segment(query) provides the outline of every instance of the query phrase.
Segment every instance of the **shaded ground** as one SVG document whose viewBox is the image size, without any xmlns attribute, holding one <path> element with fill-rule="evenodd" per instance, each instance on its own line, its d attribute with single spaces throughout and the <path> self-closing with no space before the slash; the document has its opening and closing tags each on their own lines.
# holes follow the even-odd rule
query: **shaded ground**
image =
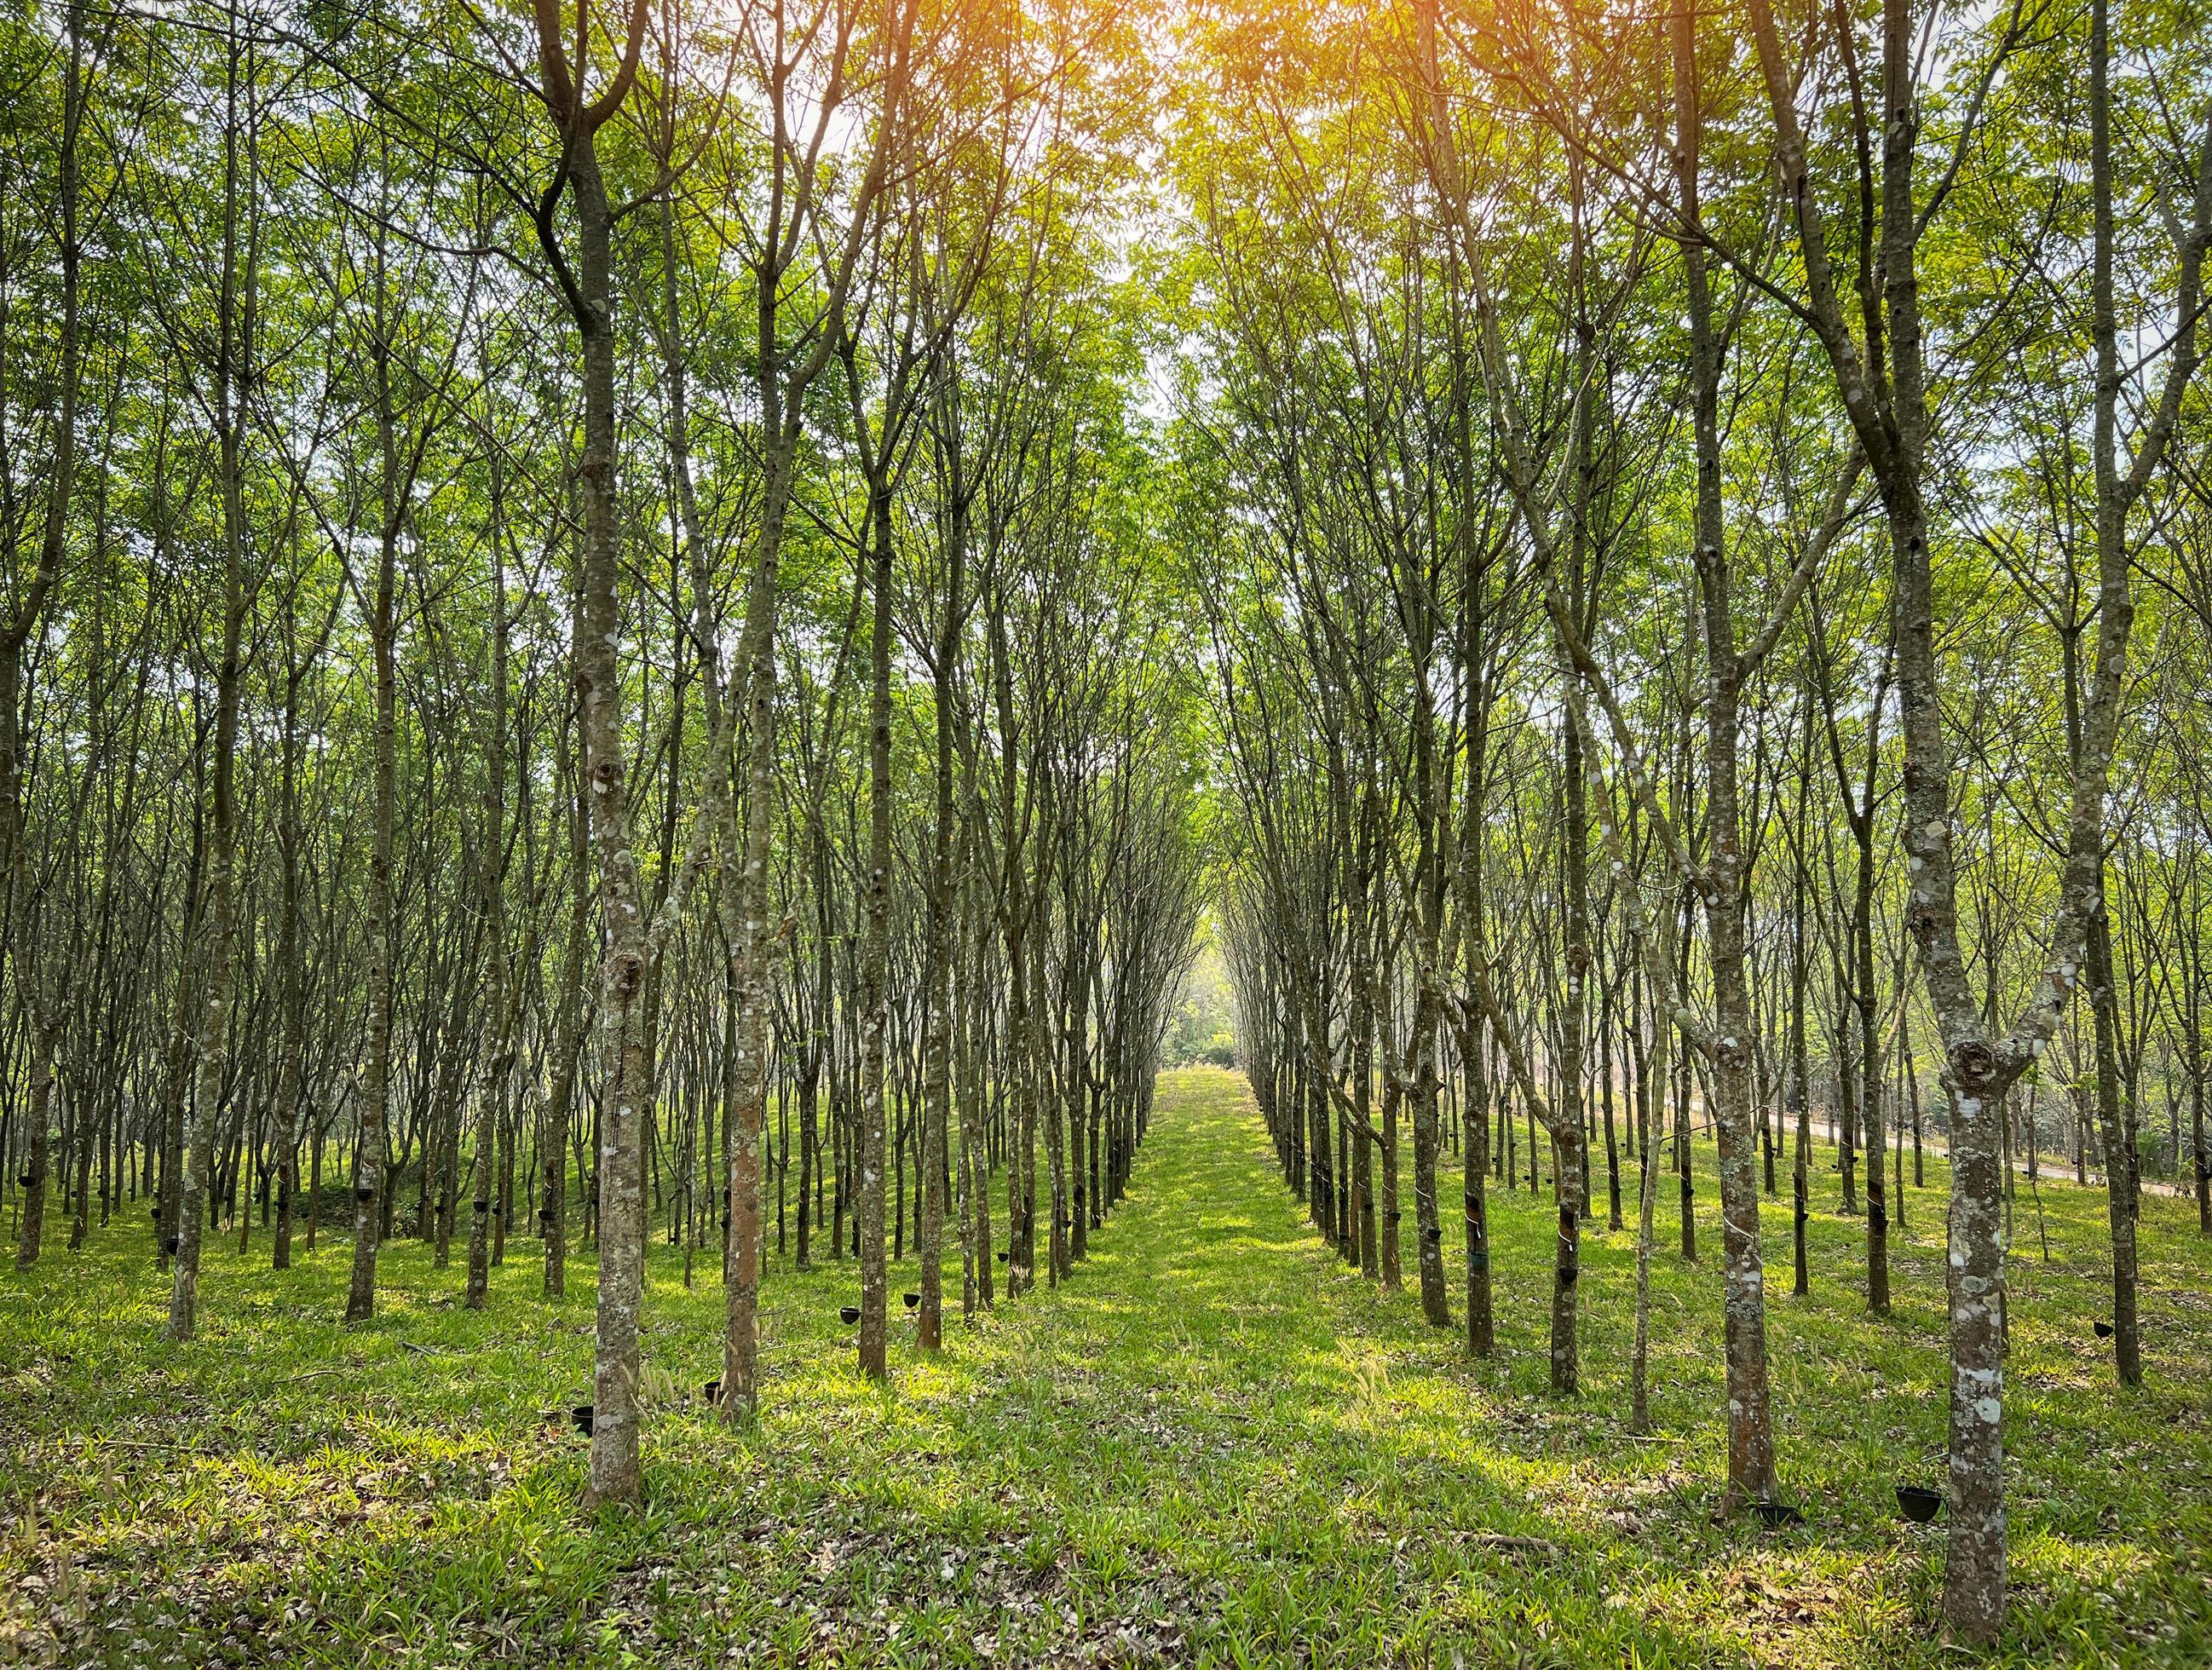
<svg viewBox="0 0 2212 1670">
<path fill-rule="evenodd" d="M 1329 1256 L 1281 1187 L 1242 1080 L 1204 1069 L 1170 1077 L 1131 1195 L 1068 1287 L 1002 1309 L 929 1363 L 902 1348 L 888 1392 L 857 1379 L 836 1309 L 857 1296 L 853 1265 L 770 1273 L 764 1423 L 740 1438 L 678 1398 L 717 1370 L 718 1283 L 685 1291 L 672 1257 L 653 1264 L 648 1382 L 666 1402 L 647 1426 L 648 1514 L 580 1517 L 583 1442 L 540 1414 L 586 1395 L 592 1310 L 587 1281 L 562 1305 L 538 1299 L 532 1242 L 496 1275 L 489 1315 L 459 1309 L 459 1270 L 436 1272 L 414 1242 L 391 1250 L 380 1320 L 343 1330 L 343 1242 L 283 1277 L 211 1248 L 199 1342 L 160 1345 L 161 1287 L 135 1224 L 0 1284 L 0 1655 L 73 1664 L 1516 1663 L 1847 1665 L 1931 1662 L 1941 1531 L 1897 1523 L 1889 1491 L 1900 1477 L 1940 1482 L 1943 1430 L 1939 1192 L 1913 1193 L 1898 1253 L 1898 1316 L 1872 1324 L 1850 1277 L 1856 1226 L 1817 1220 L 1815 1297 L 1789 1299 L 1784 1266 L 1771 1310 L 1784 1485 L 1810 1522 L 1779 1533 L 1709 1520 L 1720 1479 L 1717 1273 L 1671 1257 L 1671 1201 L 1662 1201 L 1653 1441 L 1624 1433 L 1632 1239 L 1596 1236 L 1585 1263 L 1587 1394 L 1566 1406 L 1544 1396 L 1549 1222 L 1524 1193 L 1498 1197 L 1500 1355 L 1483 1364 Z M 2121 1398 L 2088 1323 L 2100 1310 L 2101 1194 L 2045 1182 L 2049 1266 L 2022 1184 L 2008 1403 L 2017 1661 L 2212 1663 L 2212 1281 L 2187 1202 L 2144 1201 L 2148 1392 Z M 1787 1259 L 1786 1209 L 1773 1208 L 1767 1245 Z"/>
</svg>

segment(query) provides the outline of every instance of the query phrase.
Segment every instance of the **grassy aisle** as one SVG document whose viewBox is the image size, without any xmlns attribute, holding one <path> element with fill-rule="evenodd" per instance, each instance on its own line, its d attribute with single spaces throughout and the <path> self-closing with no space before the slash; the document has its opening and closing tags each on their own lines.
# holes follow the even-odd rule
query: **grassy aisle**
<svg viewBox="0 0 2212 1670">
<path fill-rule="evenodd" d="M 1481 1365 L 1327 1254 L 1280 1185 L 1242 1080 L 1204 1071 L 1170 1077 L 1130 1194 L 1069 1286 L 1003 1309 L 927 1363 L 901 1349 L 888 1393 L 859 1381 L 836 1309 L 856 1291 L 851 1263 L 769 1279 L 765 1421 L 742 1439 L 678 1400 L 648 1424 L 649 1514 L 580 1519 L 582 1442 L 539 1416 L 583 1394 L 589 1367 L 589 1283 L 547 1305 L 526 1243 L 497 1279 L 489 1315 L 463 1312 L 418 1244 L 395 1246 L 378 1322 L 341 1330 L 342 1242 L 283 1278 L 225 1254 L 210 1260 L 201 1341 L 166 1348 L 140 1237 L 116 1231 L 0 1291 L 0 1651 L 101 1664 L 1302 1663 L 1930 1664 L 1939 1538 L 1895 1522 L 1887 1491 L 1902 1470 L 1925 1478 L 1943 1440 L 1936 1214 L 1924 1194 L 1901 1251 L 1899 1319 L 1877 1327 L 1844 1285 L 1849 1226 L 1824 1227 L 1816 1299 L 1775 1301 L 1784 1480 L 1813 1522 L 1780 1534 L 1710 1522 L 1720 1461 L 1715 1276 L 1661 1258 L 1656 1442 L 1623 1433 L 1629 1243 L 1601 1236 L 1589 1254 L 1586 1396 L 1565 1406 L 1542 1395 L 1548 1216 L 1519 1193 L 1498 1205 L 1501 1356 Z M 2204 1314 L 2170 1285 L 2202 1253 L 2181 1236 L 2148 1236 L 2158 1312 L 2198 1324 L 2154 1333 L 2150 1392 L 2119 1400 L 2072 1336 L 2094 1296 L 2092 1195 L 2047 1189 L 2060 1260 L 2021 1272 L 2033 1306 L 2015 1319 L 2015 1658 L 2034 1661 L 2212 1661 L 2205 1573 L 2212 1441 Z M 714 1371 L 718 1283 L 686 1290 L 665 1250 L 653 1265 L 652 1388 L 672 1400 Z"/>
</svg>

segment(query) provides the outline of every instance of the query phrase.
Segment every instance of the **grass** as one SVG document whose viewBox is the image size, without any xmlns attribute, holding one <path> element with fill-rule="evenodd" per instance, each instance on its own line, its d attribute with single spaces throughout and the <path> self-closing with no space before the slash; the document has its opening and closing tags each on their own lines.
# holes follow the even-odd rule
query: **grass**
<svg viewBox="0 0 2212 1670">
<path fill-rule="evenodd" d="M 1717 1268 L 1673 1257 L 1671 1199 L 1662 1199 L 1655 1297 L 1654 1439 L 1625 1432 L 1633 1239 L 1597 1234 L 1586 1251 L 1585 1394 L 1565 1404 L 1545 1394 L 1550 1221 L 1524 1192 L 1495 1197 L 1499 1352 L 1485 1363 L 1333 1259 L 1283 1187 L 1242 1080 L 1206 1069 L 1170 1077 L 1130 1194 L 1068 1286 L 1025 1297 L 969 1329 L 951 1318 L 941 1357 L 897 1349 L 890 1388 L 859 1379 L 836 1309 L 858 1295 L 853 1262 L 769 1277 L 763 1424 L 743 1436 L 677 1402 L 648 1422 L 645 1513 L 580 1515 L 585 1442 L 541 1413 L 587 1396 L 592 1312 L 587 1266 L 564 1303 L 540 1299 L 532 1242 L 495 1273 L 490 1311 L 470 1314 L 416 1242 L 388 1249 L 378 1320 L 339 1327 L 347 1248 L 334 1242 L 283 1277 L 211 1246 L 198 1342 L 161 1344 L 161 1288 L 135 1223 L 0 1283 L 0 1661 L 160 1665 L 1279 1664 L 1912 1665 L 1953 1660 L 1935 1631 L 1942 1530 L 1899 1523 L 1889 1493 L 1899 1479 L 1940 1482 L 1944 1431 L 1940 1168 L 1896 1242 L 1896 1316 L 1871 1322 L 1855 1279 L 1856 1225 L 1815 1218 L 1814 1297 L 1788 1297 L 1786 1205 L 1769 1209 L 1771 1345 L 1784 1485 L 1809 1522 L 1784 1532 L 1711 1519 L 1723 1474 Z M 2042 1263 L 2024 1183 L 2014 1272 L 2008 1427 L 2014 1608 L 2000 1660 L 2033 1663 L 2212 1663 L 2212 1282 L 2188 1201 L 2143 1201 L 2147 1390 L 2121 1395 L 2089 1322 L 2102 1312 L 2102 1195 L 2045 1181 L 2052 1262 Z M 669 1254 L 652 1265 L 648 1359 L 689 1391 L 718 1369 L 719 1284 L 686 1290 Z"/>
</svg>

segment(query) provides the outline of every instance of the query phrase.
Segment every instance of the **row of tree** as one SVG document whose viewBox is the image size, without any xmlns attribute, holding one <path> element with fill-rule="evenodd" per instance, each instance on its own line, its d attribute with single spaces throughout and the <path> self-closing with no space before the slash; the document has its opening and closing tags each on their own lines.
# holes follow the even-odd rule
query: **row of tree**
<svg viewBox="0 0 2212 1670">
<path fill-rule="evenodd" d="M 1962 13 L 1929 5 L 1464 8 L 1418 0 L 1367 15 L 1304 15 L 1202 24 L 1179 154 L 1193 223 L 1177 270 L 1188 301 L 1194 488 L 1220 507 L 1206 588 L 1238 852 L 1225 921 L 1246 1056 L 1287 1176 L 1348 1260 L 1395 1284 L 1407 1127 L 1419 1294 L 1433 1324 L 1451 1321 L 1445 1248 L 1462 1243 L 1468 1343 L 1492 1345 L 1486 1178 L 1507 1175 L 1519 1116 L 1557 1181 L 1550 1351 L 1553 1388 L 1578 1388 L 1581 1245 L 1601 1143 L 1607 1223 L 1623 1225 L 1622 1128 L 1638 1245 L 1631 1421 L 1644 1424 L 1647 1300 L 1658 1194 L 1677 1193 L 1681 1254 L 1695 1257 L 1693 1124 L 1716 1140 L 1731 1505 L 1777 1500 L 1760 1202 L 1788 1168 L 1796 1290 L 1806 1291 L 1814 1102 L 1826 1105 L 1844 1211 L 1862 1215 L 1866 1303 L 1891 1307 L 1890 1237 L 1934 1139 L 1948 1150 L 1951 1426 L 1947 1623 L 1964 1640 L 1994 1637 L 2005 1607 L 2002 1420 L 2008 1202 L 2050 1146 L 2109 1192 L 2117 1373 L 2142 1377 L 2134 1229 L 2145 1169 L 2186 1175 L 2212 1235 L 2204 1138 L 2207 586 L 2206 406 L 2196 378 L 2212 197 L 2212 85 L 2193 25 L 2166 9 L 2100 0 Z M 1443 1153 L 1463 1124 L 1463 1234 L 1445 1235 Z"/>
<path fill-rule="evenodd" d="M 1664 1163 L 1692 1256 L 1698 1133 L 1713 1138 L 1721 1213 L 1730 1502 L 1775 1501 L 1760 1199 L 1790 1173 L 1800 1287 L 1820 1105 L 1877 1313 L 1890 1303 L 1889 1233 L 1935 1145 L 1950 1163 L 1951 1626 L 1986 1639 L 2003 1618 L 2002 1382 L 2007 1203 L 2048 1153 L 2110 1193 L 2117 1369 L 2141 1375 L 2133 1230 L 2144 1173 L 2189 1174 L 2203 1217 L 2204 680 L 2212 656 L 2199 318 L 2212 205 L 2212 88 L 2190 15 L 2134 0 L 1853 7 L 1110 8 L 779 0 L 693 18 L 672 0 L 422 11 L 374 0 L 179 0 L 140 12 L 51 0 L 0 25 L 0 1160 L 21 1262 L 128 1206 L 190 1336 L 208 1237 L 264 1220 L 279 1264 L 343 1201 L 355 1318 L 371 1315 L 387 1236 L 466 1242 L 465 1296 L 527 1234 L 556 1293 L 580 1236 L 599 1271 L 592 1498 L 635 1498 L 645 1248 L 655 1227 L 724 1266 L 726 1414 L 752 1414 L 767 1249 L 859 1258 L 860 1365 L 886 1370 L 890 1260 L 915 1249 L 919 1342 L 939 1340 L 948 1232 L 970 1307 L 1064 1274 L 1127 1178 L 1196 921 L 1218 913 L 1247 1065 L 1287 1174 L 1346 1257 L 1399 1280 L 1401 1124 L 1412 1131 L 1415 1274 L 1426 1315 L 1492 1342 L 1486 1179 L 1553 1180 L 1553 1383 L 1580 1387 L 1580 1242 L 1601 1173 L 1609 1224 L 1635 1213 L 1645 1292 Z M 1458 1151 L 1464 1234 L 1446 1240 L 1441 1190 Z"/>
<path fill-rule="evenodd" d="M 1166 649 L 1190 617 L 1153 559 L 1168 514 L 1132 405 L 1137 340 L 1106 246 L 1129 176 L 1127 47 L 1110 19 L 831 0 L 692 17 L 675 4 L 425 12 L 385 4 L 197 0 L 138 13 L 62 0 L 0 26 L 8 189 L 0 194 L 0 485 L 9 592 L 0 640 L 0 871 L 8 877 L 0 1137 L 20 1266 L 123 1213 L 169 1282 L 168 1336 L 194 1334 L 210 1241 L 264 1224 L 278 1268 L 326 1226 L 350 1230 L 349 1320 L 374 1314 L 383 1243 L 418 1234 L 476 1307 L 520 1236 L 535 1236 L 553 1296 L 580 1236 L 598 1270 L 592 1499 L 636 1500 L 646 1248 L 657 1230 L 726 1275 L 725 1413 L 753 1415 L 768 1224 L 793 1259 L 858 1257 L 860 1367 L 886 1373 L 890 1259 L 917 1254 L 919 1345 L 939 1343 L 948 1240 L 968 1310 L 1065 1274 L 1127 1181 L 1201 896 L 1193 797 L 1203 760 L 1194 672 Z"/>
</svg>

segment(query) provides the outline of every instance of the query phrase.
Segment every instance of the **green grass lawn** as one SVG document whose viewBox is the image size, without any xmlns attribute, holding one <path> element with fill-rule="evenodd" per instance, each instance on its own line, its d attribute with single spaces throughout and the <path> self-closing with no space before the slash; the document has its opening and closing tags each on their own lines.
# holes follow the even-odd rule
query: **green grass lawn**
<svg viewBox="0 0 2212 1670">
<path fill-rule="evenodd" d="M 1853 1665 L 1936 1663 L 1941 1529 L 1899 1523 L 1890 1494 L 1899 1479 L 1941 1483 L 1945 1418 L 1940 1187 L 1911 1195 L 1891 1321 L 1866 1319 L 1850 1221 L 1816 1218 L 1814 1297 L 1789 1297 L 1787 1205 L 1769 1208 L 1770 1325 L 1784 1485 L 1809 1523 L 1780 1533 L 1711 1520 L 1723 1475 L 1717 1269 L 1673 1257 L 1671 1196 L 1662 1199 L 1655 1286 L 1654 1438 L 1625 1431 L 1633 1238 L 1598 1234 L 1587 1249 L 1584 1395 L 1564 1404 L 1545 1394 L 1550 1219 L 1524 1193 L 1495 1196 L 1499 1353 L 1481 1363 L 1329 1254 L 1281 1184 L 1243 1080 L 1203 1069 L 1168 1078 L 1132 1191 L 1068 1286 L 1006 1306 L 926 1362 L 902 1342 L 888 1390 L 860 1380 L 836 1309 L 858 1296 L 853 1263 L 769 1275 L 763 1424 L 745 1436 L 679 1403 L 647 1422 L 647 1512 L 580 1515 L 585 1442 L 541 1414 L 588 1395 L 592 1309 L 586 1266 L 562 1305 L 541 1300 L 532 1242 L 495 1273 L 489 1313 L 459 1308 L 460 1268 L 438 1273 L 415 1242 L 388 1248 L 378 1321 L 339 1326 L 348 1249 L 331 1241 L 283 1277 L 210 1244 L 198 1341 L 160 1343 L 165 1292 L 135 1221 L 0 1284 L 0 1662 L 292 1665 L 970 1663 Z M 2014 1612 L 2002 1657 L 2022 1662 L 2212 1664 L 2212 1255 L 2184 1200 L 2143 1202 L 2147 1390 L 2120 1396 L 2089 1323 L 2102 1312 L 2103 1196 L 2046 1181 L 2047 1265 L 2023 1182 L 2015 1233 L 2008 1430 Z M 719 1369 L 719 1282 L 686 1289 L 665 1248 L 653 1264 L 648 1358 L 690 1394 Z"/>
</svg>

